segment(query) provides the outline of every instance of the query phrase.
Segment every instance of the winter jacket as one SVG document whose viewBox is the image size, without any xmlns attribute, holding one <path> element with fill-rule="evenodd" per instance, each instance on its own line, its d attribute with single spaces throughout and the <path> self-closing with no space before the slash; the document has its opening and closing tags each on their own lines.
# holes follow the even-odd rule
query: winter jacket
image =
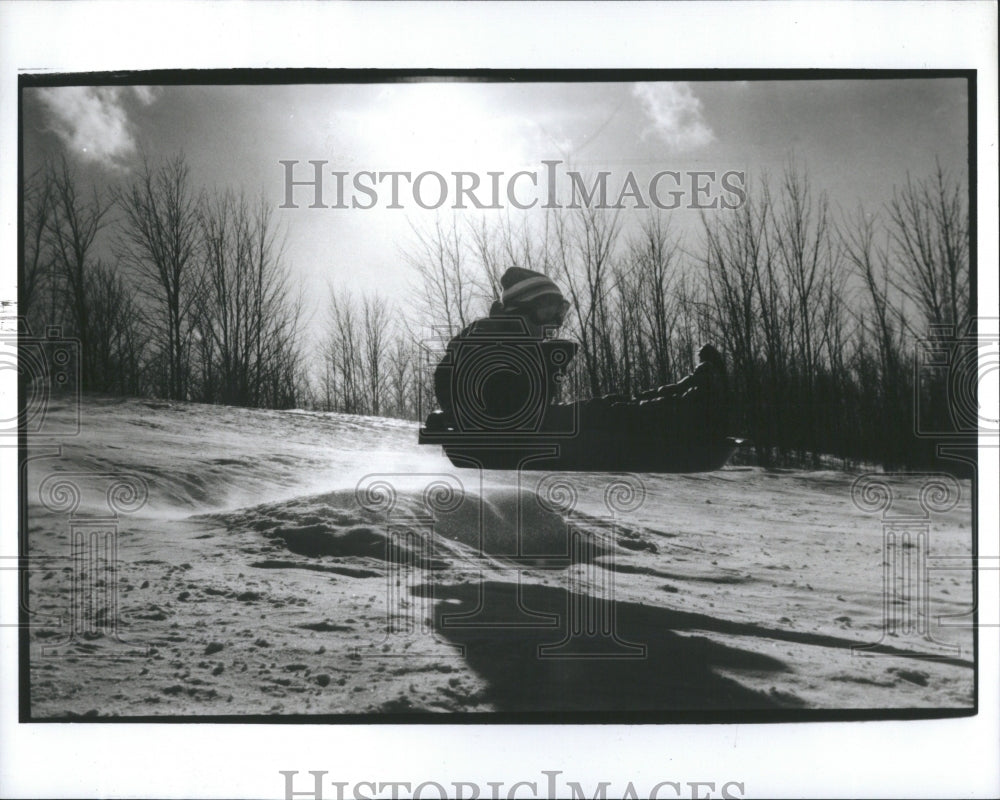
<svg viewBox="0 0 1000 800">
<path fill-rule="evenodd" d="M 680 423 L 694 425 L 701 430 L 712 435 L 716 435 L 724 433 L 728 423 L 728 393 L 725 371 L 710 361 L 701 361 L 696 367 L 693 373 L 676 384 L 675 393 L 680 413 Z"/>
<path fill-rule="evenodd" d="M 576 351 L 575 343 L 565 340 L 546 338 L 532 329 L 521 316 L 494 310 L 489 317 L 475 321 L 451 339 L 434 375 L 435 396 L 442 410 L 451 415 L 457 428 L 463 431 L 535 431 L 544 428 L 547 409 L 558 397 L 560 380 Z"/>
</svg>

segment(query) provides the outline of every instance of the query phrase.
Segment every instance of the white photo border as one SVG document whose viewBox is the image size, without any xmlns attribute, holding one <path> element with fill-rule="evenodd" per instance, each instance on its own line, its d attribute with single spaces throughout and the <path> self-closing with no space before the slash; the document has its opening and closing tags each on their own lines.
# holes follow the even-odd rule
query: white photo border
<svg viewBox="0 0 1000 800">
<path fill-rule="evenodd" d="M 0 300 L 16 297 L 18 74 L 192 68 L 672 68 L 977 69 L 979 315 L 997 318 L 997 6 L 991 2 L 574 4 L 416 4 L 2 2 L 0 11 Z M 641 794 L 660 781 L 692 782 L 743 783 L 743 797 L 873 796 L 999 796 L 1000 782 L 996 744 L 1000 738 L 997 628 L 984 627 L 979 642 L 979 715 L 962 719 L 844 723 L 553 726 L 473 725 L 393 726 L 385 725 L 19 724 L 17 628 L 0 627 L 0 795 L 7 797 L 284 797 L 282 770 L 298 770 L 296 791 L 310 788 L 308 770 L 327 770 L 325 797 L 336 797 L 331 781 L 478 782 L 487 796 L 486 781 L 503 782 L 503 796 L 516 781 L 545 781 L 544 771 L 561 770 L 560 780 L 578 781 L 590 794 L 601 781 L 611 781 L 609 792 L 620 792 L 630 780 Z M 17 555 L 16 449 L 0 449 L 0 555 Z M 998 555 L 996 492 L 980 492 L 979 555 Z M 981 625 L 997 625 L 998 572 L 982 572 L 979 583 Z M 17 614 L 16 571 L 0 575 L 0 614 L 4 623 Z M 980 487 L 999 485 L 995 447 L 980 452 Z M 9 369 L 0 374 L 0 416 L 8 419 L 17 399 Z"/>
</svg>

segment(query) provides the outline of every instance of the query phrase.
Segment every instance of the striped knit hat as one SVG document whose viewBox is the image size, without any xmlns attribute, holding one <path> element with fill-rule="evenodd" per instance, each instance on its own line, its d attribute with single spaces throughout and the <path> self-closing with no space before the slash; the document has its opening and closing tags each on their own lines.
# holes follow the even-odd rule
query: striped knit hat
<svg viewBox="0 0 1000 800">
<path fill-rule="evenodd" d="M 549 277 L 534 271 L 516 267 L 512 267 L 505 271 L 501 279 L 501 285 L 503 289 L 501 300 L 504 308 L 521 307 L 547 294 L 564 301 L 563 296 L 556 284 Z"/>
</svg>

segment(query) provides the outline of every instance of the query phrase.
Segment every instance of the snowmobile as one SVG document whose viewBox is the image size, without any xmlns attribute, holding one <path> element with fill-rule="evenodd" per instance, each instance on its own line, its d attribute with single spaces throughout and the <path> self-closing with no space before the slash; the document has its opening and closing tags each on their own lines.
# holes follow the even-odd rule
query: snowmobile
<svg viewBox="0 0 1000 800">
<path fill-rule="evenodd" d="M 636 426 L 584 426 L 567 424 L 560 430 L 471 430 L 455 422 L 451 415 L 438 411 L 428 417 L 418 436 L 419 444 L 440 445 L 454 466 L 498 470 L 597 472 L 691 473 L 713 471 L 722 468 L 744 440 L 739 438 L 702 435 L 694 431 L 676 431 L 660 435 Z"/>
</svg>

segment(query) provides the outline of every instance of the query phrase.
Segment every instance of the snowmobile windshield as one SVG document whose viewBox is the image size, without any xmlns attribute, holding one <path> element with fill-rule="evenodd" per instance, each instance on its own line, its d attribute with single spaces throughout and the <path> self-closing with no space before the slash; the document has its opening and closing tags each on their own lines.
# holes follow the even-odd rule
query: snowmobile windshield
<svg viewBox="0 0 1000 800">
<path fill-rule="evenodd" d="M 535 322 L 540 325 L 561 326 L 570 307 L 569 302 L 562 298 L 553 296 L 543 298 L 531 305 L 529 310 Z"/>
</svg>

